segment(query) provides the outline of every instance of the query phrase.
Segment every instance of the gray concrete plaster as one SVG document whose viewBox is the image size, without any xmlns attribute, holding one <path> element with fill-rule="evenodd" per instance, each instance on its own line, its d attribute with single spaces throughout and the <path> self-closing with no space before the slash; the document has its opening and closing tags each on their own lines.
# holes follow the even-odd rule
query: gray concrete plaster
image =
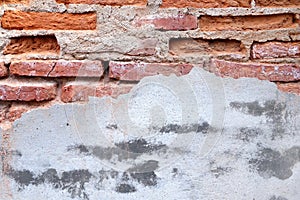
<svg viewBox="0 0 300 200">
<path fill-rule="evenodd" d="M 50 108 L 33 110 L 25 114 L 13 124 L 13 128 L 1 133 L 10 135 L 5 140 L 0 138 L 2 145 L 8 153 L 2 156 L 1 185 L 2 199 L 30 200 L 51 199 L 88 199 L 92 200 L 107 199 L 165 199 L 169 200 L 188 199 L 221 200 L 225 199 L 286 200 L 300 200 L 300 124 L 300 97 L 278 91 L 275 84 L 265 81 L 244 78 L 240 79 L 221 78 L 195 67 L 190 74 L 180 77 L 172 75 L 168 77 L 156 76 L 144 78 L 129 94 L 121 95 L 116 100 L 109 97 L 101 98 L 91 98 L 87 104 L 54 105 Z"/>
</svg>

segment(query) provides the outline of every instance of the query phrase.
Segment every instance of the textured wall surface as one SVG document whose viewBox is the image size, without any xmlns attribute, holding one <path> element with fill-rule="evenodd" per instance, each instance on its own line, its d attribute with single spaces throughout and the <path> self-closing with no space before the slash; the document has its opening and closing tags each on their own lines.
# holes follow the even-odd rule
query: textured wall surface
<svg viewBox="0 0 300 200">
<path fill-rule="evenodd" d="M 0 0 L 0 156 L 0 199 L 183 199 L 215 199 L 300 200 L 300 143 L 299 139 L 300 51 L 300 0 L 193 0 L 6 0 Z"/>
<path fill-rule="evenodd" d="M 13 124 L 13 128 L 2 132 L 2 144 L 8 145 L 3 150 L 7 153 L 2 161 L 1 190 L 3 199 L 164 199 L 262 199 L 270 200 L 277 199 L 297 200 L 300 196 L 299 190 L 300 172 L 300 110 L 299 105 L 300 97 L 279 92 L 273 83 L 246 78 L 236 80 L 229 78 L 221 79 L 202 70 L 195 69 L 188 75 L 180 77 L 172 76 L 168 77 L 156 76 L 143 79 L 131 92 L 116 99 L 94 97 L 86 104 L 55 105 L 48 109 L 37 109 L 27 113 Z"/>
</svg>

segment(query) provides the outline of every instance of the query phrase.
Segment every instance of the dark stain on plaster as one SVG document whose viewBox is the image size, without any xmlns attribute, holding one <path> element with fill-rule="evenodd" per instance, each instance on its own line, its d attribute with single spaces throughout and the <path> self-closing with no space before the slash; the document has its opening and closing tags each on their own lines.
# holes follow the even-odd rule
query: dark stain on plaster
<svg viewBox="0 0 300 200">
<path fill-rule="evenodd" d="M 276 197 L 274 194 L 269 200 L 289 200 L 281 196 Z"/>
<path fill-rule="evenodd" d="M 114 130 L 118 129 L 118 125 L 116 124 L 109 124 L 105 127 L 108 129 Z"/>
<path fill-rule="evenodd" d="M 154 160 L 149 160 L 143 163 L 135 165 L 137 166 L 132 167 L 127 170 L 132 178 L 145 186 L 153 186 L 157 185 L 157 176 L 154 171 L 159 167 L 158 161 Z"/>
<path fill-rule="evenodd" d="M 29 185 L 39 186 L 37 185 L 47 184 L 51 185 L 54 189 L 58 189 L 66 191 L 70 194 L 71 198 L 89 199 L 89 195 L 86 191 L 86 184 L 91 182 L 93 178 L 93 184 L 90 185 L 94 186 L 96 190 L 106 189 L 103 186 L 105 180 L 113 180 L 115 185 L 114 190 L 119 193 L 130 193 L 138 191 L 135 186 L 139 184 L 145 187 L 151 187 L 156 186 L 159 179 L 155 172 L 158 167 L 158 161 L 153 160 L 149 160 L 142 163 L 137 164 L 133 166 L 127 170 L 123 172 L 119 172 L 112 169 L 110 170 L 101 170 L 93 174 L 89 170 L 83 169 L 79 170 L 67 171 L 63 172 L 59 175 L 56 169 L 49 169 L 42 173 L 37 175 L 32 172 L 28 170 L 15 170 L 11 168 L 4 174 L 13 179 L 19 186 L 18 190 L 22 190 Z"/>
<path fill-rule="evenodd" d="M 241 140 L 246 142 L 250 142 L 251 141 L 255 138 L 261 135 L 263 135 L 263 131 L 259 128 L 252 128 L 248 127 L 244 127 L 239 129 L 239 132 L 236 137 Z"/>
<path fill-rule="evenodd" d="M 210 170 L 211 173 L 217 178 L 224 175 L 230 171 L 232 169 L 225 167 L 217 167 L 215 168 Z"/>
<path fill-rule="evenodd" d="M 168 124 L 162 127 L 152 127 L 149 129 L 157 131 L 161 133 L 169 133 L 171 132 L 179 134 L 183 134 L 192 132 L 201 133 L 199 132 L 206 134 L 207 132 L 213 128 L 209 125 L 209 123 L 204 121 L 204 122 L 197 124 L 198 123 L 192 124 L 185 124 L 181 125 L 177 124 Z M 109 124 L 105 127 L 108 129 L 112 130 L 116 130 L 118 129 L 118 125 L 116 124 Z"/>
<path fill-rule="evenodd" d="M 124 183 L 121 184 L 116 187 L 116 192 L 121 193 L 130 193 L 135 192 L 137 191 L 135 187 L 132 185 Z"/>
<path fill-rule="evenodd" d="M 153 144 L 149 143 L 144 139 L 136 139 L 138 140 L 133 140 L 126 142 L 125 142 L 114 144 L 118 147 L 123 150 L 128 151 L 134 153 L 139 153 L 137 154 L 146 153 L 150 153 L 154 151 L 160 150 L 167 147 L 163 144 Z"/>
<path fill-rule="evenodd" d="M 211 128 L 208 122 L 204 122 L 201 124 L 186 124 L 182 125 L 174 124 L 169 124 L 160 128 L 159 131 L 159 132 L 164 133 L 168 133 L 173 132 L 179 134 L 181 134 L 193 132 L 200 133 L 200 132 L 206 134 L 210 129 Z"/>
<path fill-rule="evenodd" d="M 98 181 L 97 185 L 98 188 L 102 188 L 102 184 L 103 184 L 105 180 L 110 180 L 108 179 L 116 180 L 116 184 L 115 191 L 119 193 L 129 193 L 136 192 L 137 190 L 135 186 L 135 185 L 140 184 L 145 187 L 151 187 L 156 186 L 159 179 L 154 170 L 158 169 L 158 161 L 153 160 L 149 160 L 142 163 L 136 165 L 130 168 L 123 172 L 119 172 L 114 170 L 101 170 L 99 171 L 99 175 L 94 175 L 97 176 Z"/>
<path fill-rule="evenodd" d="M 114 147 L 89 146 L 82 145 L 77 145 L 68 147 L 68 151 L 77 151 L 82 154 L 85 154 L 92 155 L 102 160 L 110 160 L 115 156 L 117 156 L 119 161 L 131 159 L 135 159 L 141 155 L 142 154 L 149 154 L 155 151 L 165 151 L 168 147 L 164 144 L 153 144 L 148 142 L 144 139 L 138 139 L 136 140 L 131 140 L 126 142 L 116 143 Z"/>
<path fill-rule="evenodd" d="M 287 179 L 293 175 L 292 169 L 294 165 L 298 162 L 300 162 L 300 147 L 296 146 L 295 146 L 281 153 L 278 151 L 274 150 L 270 148 L 264 148 L 260 150 L 257 154 L 255 158 L 250 159 L 249 162 L 250 166 L 256 170 L 259 174 L 261 176 L 265 178 L 268 178 L 275 177 L 279 179 L 283 180 Z"/>
<path fill-rule="evenodd" d="M 245 114 L 255 116 L 266 116 L 267 120 L 272 124 L 272 136 L 271 136 L 273 140 L 277 137 L 281 137 L 283 136 L 285 132 L 285 128 L 284 123 L 286 119 L 288 116 L 288 114 L 286 110 L 286 104 L 281 102 L 277 102 L 276 100 L 269 100 L 261 104 L 261 103 L 257 101 L 251 102 L 232 102 L 230 103 L 230 107 L 239 111 Z"/>
<path fill-rule="evenodd" d="M 78 197 L 84 199 L 88 199 L 88 195 L 85 192 L 85 184 L 88 183 L 93 175 L 87 170 L 75 170 L 64 172 L 59 176 L 56 169 L 49 169 L 41 174 L 40 175 L 36 175 L 32 172 L 28 170 L 15 170 L 10 168 L 5 174 L 13 179 L 19 186 L 19 190 L 23 190 L 26 186 L 33 185 L 50 184 L 53 188 L 58 189 L 64 190 L 68 192 L 72 198 Z"/>
</svg>

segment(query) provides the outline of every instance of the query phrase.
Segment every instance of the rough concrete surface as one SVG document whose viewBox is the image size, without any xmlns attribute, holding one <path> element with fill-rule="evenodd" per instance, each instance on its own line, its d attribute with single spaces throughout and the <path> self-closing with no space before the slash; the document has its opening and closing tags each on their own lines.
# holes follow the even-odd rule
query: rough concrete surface
<svg viewBox="0 0 300 200">
<path fill-rule="evenodd" d="M 279 92 L 274 83 L 244 78 L 236 80 L 229 78 L 222 79 L 195 67 L 188 75 L 177 77 L 173 75 L 166 77 L 160 75 L 145 78 L 128 94 L 120 96 L 116 99 L 108 98 L 93 98 L 86 104 L 55 105 L 47 109 L 37 109 L 24 114 L 19 120 L 15 121 L 12 129 L 3 132 L 0 140 L 2 144 L 1 175 L 1 199 L 31 200 L 50 199 L 170 199 L 206 199 L 217 200 L 221 199 L 290 200 L 300 200 L 300 124 L 300 97 Z"/>
</svg>

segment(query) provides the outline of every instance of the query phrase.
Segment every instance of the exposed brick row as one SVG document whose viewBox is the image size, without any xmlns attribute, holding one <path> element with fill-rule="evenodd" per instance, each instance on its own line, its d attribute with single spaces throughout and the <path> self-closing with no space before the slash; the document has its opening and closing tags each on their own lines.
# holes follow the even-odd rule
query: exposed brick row
<svg viewBox="0 0 300 200">
<path fill-rule="evenodd" d="M 277 1 L 273 0 L 255 0 L 256 5 L 262 7 L 289 7 L 287 6 L 292 7 L 299 7 L 300 5 L 300 1 L 298 0 L 275 0 Z"/>
<path fill-rule="evenodd" d="M 228 30 L 237 31 L 248 31 L 267 30 L 287 28 L 294 28 L 298 27 L 298 24 L 294 22 L 294 14 L 278 14 L 276 15 L 253 16 L 228 16 L 224 17 L 216 16 L 204 16 L 200 17 L 199 26 L 200 26 L 200 30 L 205 31 L 230 31 Z"/>
<path fill-rule="evenodd" d="M 179 76 L 182 75 L 189 73 L 193 66 L 189 64 L 167 63 L 148 63 L 126 62 L 110 62 L 109 67 L 109 77 L 112 78 L 120 80 L 129 81 L 138 81 L 143 78 L 147 76 L 151 76 L 159 74 L 168 75 L 172 74 L 173 73 Z"/>
<path fill-rule="evenodd" d="M 56 0 L 57 3 L 70 4 L 97 4 L 102 5 L 119 6 L 129 5 L 142 6 L 146 6 L 147 4 L 147 0 L 126 0 L 122 1 L 116 0 Z"/>
<path fill-rule="evenodd" d="M 40 29 L 49 30 L 96 30 L 96 13 L 82 13 L 78 14 L 62 13 L 35 12 L 27 12 L 15 10 L 10 10 L 5 12 L 2 17 L 1 22 L 1 26 L 6 29 L 29 30 L 36 30 Z"/>
<path fill-rule="evenodd" d="M 131 84 L 120 84 L 122 85 L 112 83 L 108 84 L 106 84 L 99 82 L 98 83 L 86 81 L 76 81 L 72 82 L 69 82 L 65 84 L 62 88 L 61 95 L 61 100 L 64 102 L 86 101 L 87 101 L 89 96 L 101 97 L 106 96 L 110 96 L 114 98 L 122 94 L 129 93 L 129 92 L 132 88 L 135 85 Z"/>
<path fill-rule="evenodd" d="M 295 28 L 299 26 L 299 22 L 295 21 L 295 14 L 280 14 L 270 15 L 248 16 L 201 16 L 198 21 L 197 16 L 180 14 L 176 16 L 170 16 L 166 17 L 153 15 L 140 18 L 135 20 L 134 24 L 138 27 L 146 25 L 151 25 L 158 30 L 166 30 L 170 31 L 173 30 L 182 31 L 191 30 L 199 28 L 202 31 L 248 31 L 267 30 L 289 28 Z M 95 30 L 97 27 L 96 13 L 92 12 L 88 13 L 59 13 L 37 12 L 27 12 L 16 10 L 9 10 L 4 12 L 4 14 L 1 20 L 1 25 L 3 29 L 30 30 Z"/>
<path fill-rule="evenodd" d="M 104 70 L 101 61 L 51 61 L 16 61 L 11 63 L 10 68 L 10 73 L 14 75 L 23 76 L 28 76 L 51 77 L 102 77 Z"/>
<path fill-rule="evenodd" d="M 284 92 L 292 93 L 298 95 L 300 95 L 300 82 L 292 82 L 290 83 L 278 83 L 277 85 L 278 89 Z"/>
<path fill-rule="evenodd" d="M 220 1 L 212 0 L 196 0 L 192 1 L 180 0 L 162 0 L 161 8 L 166 8 L 172 7 L 181 8 L 191 7 L 198 8 L 217 8 L 238 7 L 251 7 L 251 0 L 224 0 Z M 138 6 L 147 6 L 147 0 L 127 0 L 123 1 L 113 0 L 56 0 L 57 3 L 69 5 L 67 4 L 96 4 L 100 5 L 121 6 L 129 5 Z M 255 0 L 256 6 L 261 7 L 300 7 L 300 2 L 297 0 L 278 0 L 274 1 L 270 0 Z M 1 0 L 0 4 L 28 4 L 31 0 Z"/>
<path fill-rule="evenodd" d="M 294 57 L 299 57 L 300 55 L 300 42 L 287 42 L 271 41 L 273 42 L 258 43 L 254 43 L 251 50 L 251 54 L 253 59 L 262 59 L 275 58 Z"/>
<path fill-rule="evenodd" d="M 9 101 L 42 101 L 51 100 L 55 98 L 56 96 L 56 88 L 57 86 L 55 82 L 46 82 L 41 80 L 29 81 L 25 80 L 7 79 L 3 79 L 5 80 L 0 80 L 0 100 Z"/>
<path fill-rule="evenodd" d="M 182 0 L 162 0 L 162 7 L 173 7 L 182 8 L 186 7 L 205 8 L 217 8 L 236 7 L 251 7 L 251 0 L 224 0 L 220 1 L 212 0 L 196 0 L 192 1 Z"/>
<path fill-rule="evenodd" d="M 256 78 L 263 80 L 286 82 L 287 82 L 300 80 L 300 66 L 296 64 L 278 64 L 256 63 L 243 63 L 227 61 L 213 59 L 212 64 L 217 75 L 230 77 L 237 78 L 245 77 Z"/>
</svg>

